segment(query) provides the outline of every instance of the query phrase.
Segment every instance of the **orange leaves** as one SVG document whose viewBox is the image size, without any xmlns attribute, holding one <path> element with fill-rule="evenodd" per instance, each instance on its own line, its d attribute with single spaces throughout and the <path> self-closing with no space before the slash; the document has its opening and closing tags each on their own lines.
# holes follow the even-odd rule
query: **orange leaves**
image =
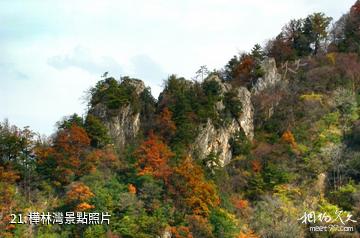
<svg viewBox="0 0 360 238">
<path fill-rule="evenodd" d="M 244 55 L 241 60 L 239 65 L 236 69 L 237 76 L 238 75 L 243 75 L 248 76 L 252 70 L 255 65 L 255 62 L 253 58 L 249 55 Z"/>
<path fill-rule="evenodd" d="M 36 155 L 38 159 L 38 163 L 43 164 L 46 162 L 44 160 L 51 155 L 53 155 L 55 151 L 54 148 L 50 147 L 40 146 L 36 146 L 34 150 Z"/>
<path fill-rule="evenodd" d="M 109 168 L 115 166 L 117 161 L 116 157 L 111 147 L 106 147 L 102 149 L 93 149 L 90 145 L 90 140 L 84 129 L 74 124 L 69 127 L 59 130 L 52 146 L 43 146 L 39 145 L 35 150 L 37 157 L 37 161 L 39 169 L 46 177 L 50 177 L 57 184 L 69 184 L 71 181 L 96 170 L 97 166 L 101 163 L 103 168 Z"/>
<path fill-rule="evenodd" d="M 233 198 L 232 201 L 233 204 L 236 209 L 245 209 L 249 207 L 249 203 L 248 200 L 242 199 Z"/>
<path fill-rule="evenodd" d="M 295 142 L 295 140 L 292 133 L 290 133 L 292 132 L 288 130 L 284 132 L 282 136 L 282 140 L 290 144 L 294 144 Z"/>
<path fill-rule="evenodd" d="M 86 133 L 84 129 L 74 124 L 69 128 L 59 131 L 55 140 L 54 145 L 55 152 L 54 155 L 58 164 L 59 173 L 65 172 L 69 175 L 75 174 L 80 175 L 83 171 L 79 169 L 86 155 L 86 150 L 90 145 L 90 140 Z"/>
<path fill-rule="evenodd" d="M 15 172 L 10 170 L 5 170 L 5 168 L 1 166 L 0 167 L 0 183 L 3 182 L 9 183 L 13 183 L 17 180 L 19 179 L 19 175 Z"/>
<path fill-rule="evenodd" d="M 295 139 L 293 135 L 290 130 L 288 130 L 284 132 L 281 138 L 283 141 L 289 144 L 294 148 L 297 146 Z"/>
<path fill-rule="evenodd" d="M 91 209 L 95 208 L 96 207 L 85 202 L 83 202 L 81 203 L 76 206 L 74 211 L 79 212 L 85 211 Z"/>
<path fill-rule="evenodd" d="M 81 182 L 75 182 L 70 185 L 69 189 L 66 194 L 66 203 L 75 205 L 75 210 L 78 211 L 82 211 L 94 208 L 95 207 L 87 203 L 88 200 L 95 196 L 91 191 L 90 188 Z"/>
<path fill-rule="evenodd" d="M 184 204 L 178 204 L 181 206 L 185 206 L 186 209 L 190 209 L 190 213 L 197 215 L 207 216 L 210 212 L 210 208 L 214 207 L 218 205 L 220 201 L 218 196 L 216 192 L 214 184 L 207 181 L 204 176 L 202 169 L 198 166 L 194 164 L 190 158 L 186 158 L 178 167 L 174 168 L 174 176 L 172 176 L 172 182 L 170 190 L 177 199 L 179 201 Z"/>
<path fill-rule="evenodd" d="M 146 175 L 146 174 L 154 176 L 156 178 L 162 179 L 166 182 L 168 177 L 170 174 L 170 168 L 168 165 L 168 160 L 174 155 L 167 146 L 166 144 L 161 141 L 158 137 L 151 133 L 148 139 L 142 143 L 135 153 L 135 155 L 138 159 L 136 166 L 139 171 L 138 175 Z"/>
<path fill-rule="evenodd" d="M 214 184 L 207 181 L 206 180 L 202 170 L 199 166 L 195 165 L 190 158 L 185 159 L 181 164 L 174 168 L 171 168 L 168 163 L 173 154 L 164 142 L 163 142 L 151 132 L 148 139 L 141 144 L 135 153 L 136 158 L 138 159 L 135 165 L 138 170 L 138 175 L 150 175 L 163 180 L 168 189 L 170 194 L 174 197 L 180 209 L 188 210 L 190 215 L 191 214 L 207 216 L 211 208 L 217 206 L 219 203 L 219 199 L 216 192 Z M 129 184 L 129 191 L 134 190 Z"/>
<path fill-rule="evenodd" d="M 137 190 L 135 186 L 133 184 L 129 184 L 128 186 L 128 190 L 130 194 L 136 194 Z"/>
<path fill-rule="evenodd" d="M 104 164 L 109 167 L 115 166 L 115 165 L 117 162 L 118 161 L 114 150 L 111 146 L 107 146 L 102 151 L 101 163 Z"/>
<path fill-rule="evenodd" d="M 259 236 L 257 236 L 254 232 L 250 230 L 250 231 L 243 233 L 245 232 L 240 232 L 240 234 L 235 238 L 259 238 Z"/>
<path fill-rule="evenodd" d="M 90 145 L 90 139 L 84 129 L 80 127 L 75 124 L 73 124 L 70 128 L 62 130 L 59 132 L 55 140 L 55 147 L 60 151 L 74 155 L 79 155 L 84 149 Z"/>
<path fill-rule="evenodd" d="M 190 231 L 188 227 L 182 226 L 178 226 L 180 227 L 172 227 L 171 230 L 172 237 L 177 238 L 193 238 L 193 236 Z"/>
<path fill-rule="evenodd" d="M 160 114 L 156 121 L 159 133 L 164 139 L 168 139 L 174 135 L 176 131 L 176 126 L 173 120 L 172 119 L 172 112 L 166 107 L 165 107 Z"/>
<path fill-rule="evenodd" d="M 81 182 L 74 182 L 70 187 L 67 193 L 66 194 L 66 198 L 68 202 L 77 201 L 85 201 L 89 199 L 95 195 L 91 192 L 90 188 Z"/>
<path fill-rule="evenodd" d="M 261 171 L 262 167 L 262 165 L 260 161 L 258 160 L 253 160 L 252 162 L 251 160 L 252 169 L 255 173 L 259 173 Z"/>
<path fill-rule="evenodd" d="M 16 191 L 15 183 L 19 178 L 18 174 L 9 169 L 9 168 L 6 169 L 0 165 L 0 237 L 4 236 L 5 238 L 6 231 L 10 231 L 13 227 L 9 225 L 10 220 L 11 218 L 9 214 L 10 214 L 12 210 L 16 207 L 16 201 L 14 198 Z M 2 213 L 3 215 L 2 217 L 1 215 Z"/>
<path fill-rule="evenodd" d="M 85 155 L 85 160 L 81 161 L 81 168 L 79 172 L 79 174 L 83 175 L 89 172 L 93 172 L 96 170 L 96 166 L 99 162 L 100 158 L 101 158 L 104 156 L 103 151 L 99 150 L 95 150 Z"/>
</svg>

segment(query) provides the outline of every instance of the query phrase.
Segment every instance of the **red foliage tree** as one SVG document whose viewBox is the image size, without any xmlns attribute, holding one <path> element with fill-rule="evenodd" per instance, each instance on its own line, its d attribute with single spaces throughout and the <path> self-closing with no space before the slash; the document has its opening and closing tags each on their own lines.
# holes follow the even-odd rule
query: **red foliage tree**
<svg viewBox="0 0 360 238">
<path fill-rule="evenodd" d="M 191 233 L 189 228 L 184 226 L 180 226 L 178 227 L 171 227 L 171 229 L 172 237 L 177 238 L 193 238 L 193 237 L 192 233 Z"/>
<path fill-rule="evenodd" d="M 136 151 L 135 155 L 137 159 L 136 167 L 138 168 L 138 174 L 141 175 L 146 175 L 146 174 L 154 176 L 155 178 L 162 179 L 166 184 L 169 174 L 170 176 L 170 168 L 168 164 L 168 160 L 173 156 L 173 154 L 166 144 L 161 141 L 157 136 L 150 132 L 148 139 L 143 142 Z"/>
<path fill-rule="evenodd" d="M 10 215 L 15 208 L 16 204 L 14 198 L 16 191 L 15 187 L 15 183 L 19 178 L 18 174 L 8 168 L 6 169 L 0 165 L 0 216 L 0 231 L 0 237 L 7 237 L 11 235 L 10 231 L 14 228 L 13 225 L 9 224 L 11 218 Z"/>
<path fill-rule="evenodd" d="M 176 198 L 177 206 L 191 214 L 206 216 L 208 215 L 212 207 L 216 207 L 219 203 L 219 198 L 215 189 L 214 184 L 206 180 L 202 170 L 199 166 L 194 164 L 191 158 L 186 158 L 180 165 L 174 168 L 174 172 L 171 179 L 172 183 L 170 185 L 169 189 L 174 198 Z"/>
<path fill-rule="evenodd" d="M 134 194 L 136 194 L 137 190 L 136 188 L 133 184 L 129 184 L 128 187 L 128 189 L 129 193 Z"/>
<path fill-rule="evenodd" d="M 236 69 L 236 72 L 238 76 L 243 75 L 246 77 L 248 77 L 250 74 L 255 64 L 255 61 L 252 56 L 248 55 L 243 55 L 240 60 L 240 63 Z"/>
<path fill-rule="evenodd" d="M 286 130 L 283 134 L 281 138 L 282 138 L 283 141 L 289 144 L 293 147 L 295 148 L 297 145 L 294 137 L 291 131 L 290 130 Z"/>
<path fill-rule="evenodd" d="M 54 140 L 54 144 L 51 146 L 39 146 L 36 148 L 36 152 L 38 159 L 39 168 L 45 176 L 63 184 L 69 184 L 74 178 L 79 177 L 94 170 L 97 163 L 101 155 L 104 155 L 99 151 L 92 151 L 90 145 L 90 140 L 84 129 L 74 124 L 71 127 L 60 130 Z"/>
<path fill-rule="evenodd" d="M 168 140 L 175 134 L 176 130 L 176 126 L 173 120 L 172 119 L 172 112 L 166 107 L 164 107 L 164 108 L 160 114 L 156 119 L 157 129 L 159 132 L 159 133 L 163 138 Z"/>
<path fill-rule="evenodd" d="M 262 167 L 262 165 L 260 161 L 258 160 L 254 160 L 251 162 L 252 168 L 252 169 L 255 173 L 259 173 L 261 171 Z"/>
<path fill-rule="evenodd" d="M 74 206 L 74 210 L 77 211 L 82 211 L 94 208 L 94 206 L 93 206 L 88 203 L 89 199 L 95 196 L 91 191 L 89 187 L 84 184 L 80 182 L 75 182 L 70 185 L 68 190 L 66 194 L 66 201 L 69 205 Z"/>
<path fill-rule="evenodd" d="M 292 46 L 291 42 L 286 39 L 282 34 L 280 34 L 274 39 L 268 42 L 267 46 L 266 46 L 269 58 L 270 57 L 274 57 L 277 63 L 280 63 L 289 60 L 293 60 L 295 57 L 296 52 L 295 51 L 292 47 Z"/>
</svg>

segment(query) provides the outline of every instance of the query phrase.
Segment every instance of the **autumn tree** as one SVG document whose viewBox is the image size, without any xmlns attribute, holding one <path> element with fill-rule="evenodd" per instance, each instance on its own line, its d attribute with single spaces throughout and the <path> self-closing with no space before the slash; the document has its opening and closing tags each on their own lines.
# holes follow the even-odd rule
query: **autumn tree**
<svg viewBox="0 0 360 238">
<path fill-rule="evenodd" d="M 129 184 L 128 186 L 128 190 L 130 194 L 136 194 L 137 189 L 136 188 L 133 184 Z"/>
<path fill-rule="evenodd" d="M 81 211 L 88 210 L 94 208 L 94 206 L 90 205 L 89 202 L 90 199 L 95 196 L 91 191 L 90 188 L 81 182 L 73 182 L 73 183 L 69 185 L 68 191 L 66 193 L 66 203 L 71 206 L 76 210 L 74 211 Z"/>
<path fill-rule="evenodd" d="M 236 79 L 242 82 L 246 85 L 253 79 L 253 71 L 256 65 L 255 59 L 249 54 L 242 54 L 240 57 L 240 61 L 236 68 L 235 69 L 235 79 Z"/>
<path fill-rule="evenodd" d="M 256 235 L 253 231 L 249 230 L 245 232 L 240 232 L 238 236 L 235 238 L 258 238 L 260 237 Z"/>
<path fill-rule="evenodd" d="M 289 144 L 294 148 L 297 146 L 295 139 L 291 131 L 290 130 L 286 130 L 283 134 L 281 138 L 283 141 Z"/>
<path fill-rule="evenodd" d="M 296 57 L 296 53 L 293 47 L 292 48 L 292 43 L 285 38 L 283 33 L 280 33 L 276 38 L 269 41 L 266 46 L 265 49 L 267 56 L 275 58 L 275 59 L 278 64 L 282 62 L 284 62 L 288 60 L 292 60 Z"/>
<path fill-rule="evenodd" d="M 67 128 L 59 130 L 54 139 L 53 145 L 47 146 L 39 146 L 36 150 L 38 158 L 38 171 L 46 177 L 61 183 L 66 184 L 79 177 L 95 169 L 94 166 L 98 160 L 98 152 L 91 151 L 90 144 L 90 139 L 84 129 L 75 124 Z"/>
<path fill-rule="evenodd" d="M 136 151 L 135 155 L 137 159 L 136 166 L 138 169 L 138 175 L 151 175 L 157 178 L 163 180 L 166 184 L 170 172 L 170 168 L 168 164 L 169 159 L 173 156 L 173 154 L 166 144 L 160 140 L 160 138 L 151 132 L 149 135 L 148 139 L 143 142 Z"/>
<path fill-rule="evenodd" d="M 172 235 L 172 237 L 177 238 L 194 238 L 188 227 L 184 226 L 180 226 L 176 227 L 171 227 L 171 230 L 170 228 Z"/>
<path fill-rule="evenodd" d="M 13 171 L 8 168 L 6 169 L 0 165 L 0 237 L 6 237 L 11 235 L 11 231 L 14 227 L 9 223 L 11 219 L 10 214 L 16 212 L 16 201 L 14 198 L 16 194 L 16 186 L 15 182 L 19 179 L 19 175 Z"/>
<path fill-rule="evenodd" d="M 173 120 L 172 121 L 173 113 L 167 108 L 169 107 L 164 107 L 159 116 L 157 117 L 156 122 L 157 132 L 158 130 L 159 135 L 161 135 L 163 139 L 170 140 L 175 134 L 176 130 L 176 126 Z"/>
<path fill-rule="evenodd" d="M 61 130 L 58 134 L 54 142 L 54 148 L 56 151 L 56 158 L 60 174 L 69 175 L 80 175 L 83 171 L 79 170 L 82 164 L 86 159 L 86 151 L 90 145 L 90 139 L 84 129 L 74 124 L 68 129 Z"/>
<path fill-rule="evenodd" d="M 178 207 L 183 210 L 190 214 L 205 216 L 209 214 L 211 208 L 218 206 L 219 202 L 219 198 L 215 189 L 214 184 L 206 180 L 203 172 L 201 168 L 197 165 L 193 163 L 191 158 L 188 157 L 181 162 L 175 169 L 171 177 L 171 183 L 169 188 L 170 194 L 174 197 Z"/>
<path fill-rule="evenodd" d="M 264 72 L 261 66 L 261 64 L 265 56 L 264 52 L 260 45 L 256 44 L 250 53 L 243 53 L 238 56 L 234 56 L 227 64 L 224 69 L 225 79 L 232 82 L 232 84 L 236 85 L 247 86 L 251 86 L 252 81 L 264 75 Z"/>
</svg>

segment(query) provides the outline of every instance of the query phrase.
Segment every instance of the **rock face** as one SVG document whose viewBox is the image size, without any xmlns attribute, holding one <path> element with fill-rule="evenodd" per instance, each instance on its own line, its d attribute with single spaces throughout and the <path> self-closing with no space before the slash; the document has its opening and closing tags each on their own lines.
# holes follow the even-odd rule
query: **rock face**
<svg viewBox="0 0 360 238">
<path fill-rule="evenodd" d="M 268 88 L 273 87 L 281 81 L 281 75 L 277 72 L 276 63 L 274 59 L 271 58 L 264 61 L 262 67 L 265 73 L 264 78 L 259 78 L 253 86 L 250 92 L 247 88 L 243 87 L 234 88 L 237 93 L 237 98 L 242 102 L 242 112 L 239 117 L 235 118 L 225 127 L 216 128 L 210 120 L 200 128 L 200 133 L 196 139 L 192 151 L 201 159 L 203 159 L 211 153 L 215 153 L 218 157 L 221 164 L 223 166 L 229 163 L 232 157 L 231 147 L 229 143 L 230 139 L 234 137 L 238 132 L 243 131 L 249 140 L 252 141 L 254 136 L 254 109 L 252 101 L 252 96 L 259 94 L 264 90 Z M 212 77 L 206 80 L 214 80 L 220 83 L 223 93 L 229 91 L 233 88 L 230 84 L 221 82 L 220 78 Z M 217 105 L 217 109 L 220 110 L 224 108 L 222 101 Z"/>
<path fill-rule="evenodd" d="M 274 58 L 269 58 L 264 60 L 262 64 L 262 68 L 265 73 L 264 77 L 262 78 L 257 79 L 256 83 L 253 86 L 251 92 L 254 96 L 260 93 L 267 88 L 272 87 L 281 81 L 282 78 L 280 74 L 278 73 L 275 60 Z"/>
<path fill-rule="evenodd" d="M 251 93 L 246 88 L 242 87 L 237 89 L 238 93 L 238 96 L 241 100 L 242 104 L 242 113 L 238 119 L 237 120 L 248 139 L 252 141 L 254 136 L 254 132 L 253 117 L 254 111 L 253 106 L 251 100 Z"/>
<path fill-rule="evenodd" d="M 201 131 L 194 144 L 195 146 L 194 150 L 199 155 L 200 159 L 204 159 L 207 156 L 212 152 L 216 154 L 219 158 L 219 163 L 223 166 L 230 162 L 232 155 L 231 147 L 229 141 L 234 134 L 240 130 L 238 123 L 234 119 L 227 128 L 222 128 L 216 129 L 209 119 L 205 127 Z"/>
<path fill-rule="evenodd" d="M 276 64 L 274 59 L 268 59 L 264 61 L 262 68 L 265 72 L 265 76 L 257 80 L 250 91 L 244 87 L 234 87 L 230 84 L 222 81 L 216 76 L 212 76 L 205 80 L 216 80 L 219 84 L 223 95 L 231 90 L 235 93 L 236 99 L 240 101 L 242 106 L 242 112 L 237 116 L 233 116 L 231 120 L 224 126 L 215 126 L 210 119 L 204 124 L 200 126 L 200 132 L 195 141 L 191 149 L 190 153 L 201 159 L 205 158 L 211 153 L 215 153 L 218 157 L 220 162 L 223 166 L 230 162 L 232 155 L 230 141 L 238 132 L 243 131 L 247 138 L 251 141 L 254 136 L 254 109 L 252 101 L 253 96 L 259 94 L 264 90 L 275 85 L 281 80 L 281 76 L 277 71 Z M 100 103 L 91 108 L 90 112 L 102 120 L 105 125 L 108 129 L 111 137 L 114 141 L 116 147 L 121 150 L 124 149 L 125 145 L 132 142 L 138 134 L 141 129 L 142 123 L 146 123 L 146 121 L 142 121 L 140 113 L 135 111 L 132 105 L 128 104 L 114 110 L 110 110 Z M 144 91 L 145 87 L 144 83 L 139 80 L 129 80 L 125 83 L 131 84 L 134 88 L 136 95 L 140 95 Z M 221 101 L 216 104 L 217 111 L 220 113 L 225 107 L 224 103 Z"/>
<path fill-rule="evenodd" d="M 218 156 L 220 164 L 223 166 L 230 162 L 232 155 L 231 147 L 229 143 L 230 139 L 234 137 L 234 135 L 242 130 L 249 139 L 252 140 L 254 135 L 253 120 L 253 108 L 251 102 L 251 94 L 247 88 L 243 87 L 235 88 L 237 99 L 241 101 L 242 105 L 242 112 L 240 116 L 231 120 L 226 126 L 215 127 L 210 118 L 205 125 L 200 128 L 200 133 L 196 139 L 191 152 L 201 159 L 203 159 L 211 153 L 214 153 Z M 220 83 L 223 92 L 223 94 L 233 89 L 229 83 L 222 83 L 218 77 L 213 77 L 206 80 L 214 80 Z M 219 102 L 217 106 L 218 111 L 220 111 L 225 107 L 222 102 Z"/>
<path fill-rule="evenodd" d="M 107 109 L 105 105 L 100 103 L 93 107 L 90 111 L 90 113 L 101 119 L 101 120 L 107 128 L 109 132 L 110 136 L 113 140 L 116 148 L 120 150 L 123 150 L 126 144 L 134 140 L 134 139 L 138 134 L 140 130 L 141 123 L 140 112 L 136 112 L 131 104 L 124 105 L 118 109 L 112 110 Z M 140 95 L 144 91 L 145 87 L 144 83 L 140 80 L 131 79 L 126 82 L 132 85 L 137 95 Z"/>
<path fill-rule="evenodd" d="M 93 108 L 92 112 L 95 116 L 99 117 L 107 128 L 109 132 L 110 136 L 113 140 L 116 147 L 121 150 L 124 149 L 126 142 L 132 141 L 138 133 L 140 129 L 140 113 L 134 113 L 130 104 L 117 110 L 116 115 L 109 115 L 108 111 L 103 104 L 98 104 Z"/>
</svg>

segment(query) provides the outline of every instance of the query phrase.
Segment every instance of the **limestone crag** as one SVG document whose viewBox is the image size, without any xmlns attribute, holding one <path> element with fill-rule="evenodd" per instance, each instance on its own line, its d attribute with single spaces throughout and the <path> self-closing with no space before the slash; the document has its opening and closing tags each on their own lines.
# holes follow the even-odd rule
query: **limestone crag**
<svg viewBox="0 0 360 238">
<path fill-rule="evenodd" d="M 126 144 L 133 141 L 138 134 L 140 130 L 141 124 L 140 112 L 138 112 L 134 109 L 133 105 L 129 104 L 123 106 L 117 109 L 108 109 L 103 103 L 99 103 L 90 109 L 89 113 L 94 115 L 101 119 L 101 120 L 107 128 L 110 136 L 113 140 L 116 148 L 120 150 L 124 149 Z M 132 85 L 137 95 L 139 95 L 144 91 L 145 87 L 144 83 L 140 80 L 131 79 L 125 82 Z"/>
<path fill-rule="evenodd" d="M 251 89 L 251 93 L 246 87 L 239 87 L 233 88 L 231 84 L 221 81 L 218 77 L 213 76 L 205 80 L 214 80 L 219 83 L 223 94 L 233 89 L 236 90 L 237 98 L 241 101 L 242 107 L 242 111 L 239 117 L 235 117 L 225 126 L 216 127 L 209 119 L 205 125 L 201 125 L 200 132 L 194 143 L 192 150 L 192 154 L 196 154 L 201 159 L 203 159 L 211 153 L 217 154 L 220 164 L 224 166 L 232 160 L 232 154 L 231 147 L 229 143 L 231 138 L 233 138 L 236 134 L 242 130 L 250 141 L 252 141 L 254 136 L 254 109 L 252 101 L 252 97 L 259 94 L 266 89 L 274 87 L 281 81 L 281 75 L 278 73 L 275 60 L 270 58 L 263 61 L 262 67 L 265 73 L 264 77 L 258 79 Z M 218 102 L 216 106 L 218 111 L 220 111 L 225 107 L 223 102 Z"/>
<path fill-rule="evenodd" d="M 264 60 L 261 67 L 265 73 L 264 77 L 260 78 L 257 79 L 252 88 L 251 92 L 254 96 L 260 93 L 264 90 L 266 89 L 274 86 L 282 80 L 282 78 L 277 69 L 275 59 L 273 58 L 269 58 Z"/>
<path fill-rule="evenodd" d="M 231 119 L 222 125 L 215 125 L 209 118 L 205 124 L 199 125 L 199 133 L 195 140 L 189 153 L 200 159 L 204 159 L 211 153 L 215 153 L 218 157 L 221 165 L 225 165 L 231 161 L 232 157 L 232 151 L 229 142 L 238 132 L 242 131 L 250 141 L 254 138 L 254 109 L 252 99 L 255 95 L 260 94 L 263 90 L 273 87 L 281 81 L 281 75 L 277 72 L 276 64 L 274 59 L 266 59 L 262 66 L 265 74 L 263 78 L 259 78 L 250 90 L 245 87 L 236 87 L 227 82 L 223 82 L 218 76 L 211 76 L 204 80 L 214 80 L 220 85 L 222 97 L 231 90 L 235 93 L 237 100 L 241 102 L 242 112 L 237 116 L 233 115 Z M 140 112 L 134 109 L 134 105 L 128 104 L 124 105 L 117 109 L 108 109 L 101 102 L 91 108 L 90 112 L 102 120 L 108 130 L 111 137 L 114 141 L 115 145 L 118 149 L 123 150 L 126 144 L 132 142 L 136 137 L 140 131 L 142 126 L 146 124 L 146 120 L 142 120 Z M 129 84 L 133 87 L 135 92 L 138 96 L 144 91 L 145 87 L 144 83 L 140 80 L 132 79 L 128 79 L 125 83 Z M 225 107 L 223 100 L 216 103 L 216 109 L 220 116 Z"/>
</svg>

